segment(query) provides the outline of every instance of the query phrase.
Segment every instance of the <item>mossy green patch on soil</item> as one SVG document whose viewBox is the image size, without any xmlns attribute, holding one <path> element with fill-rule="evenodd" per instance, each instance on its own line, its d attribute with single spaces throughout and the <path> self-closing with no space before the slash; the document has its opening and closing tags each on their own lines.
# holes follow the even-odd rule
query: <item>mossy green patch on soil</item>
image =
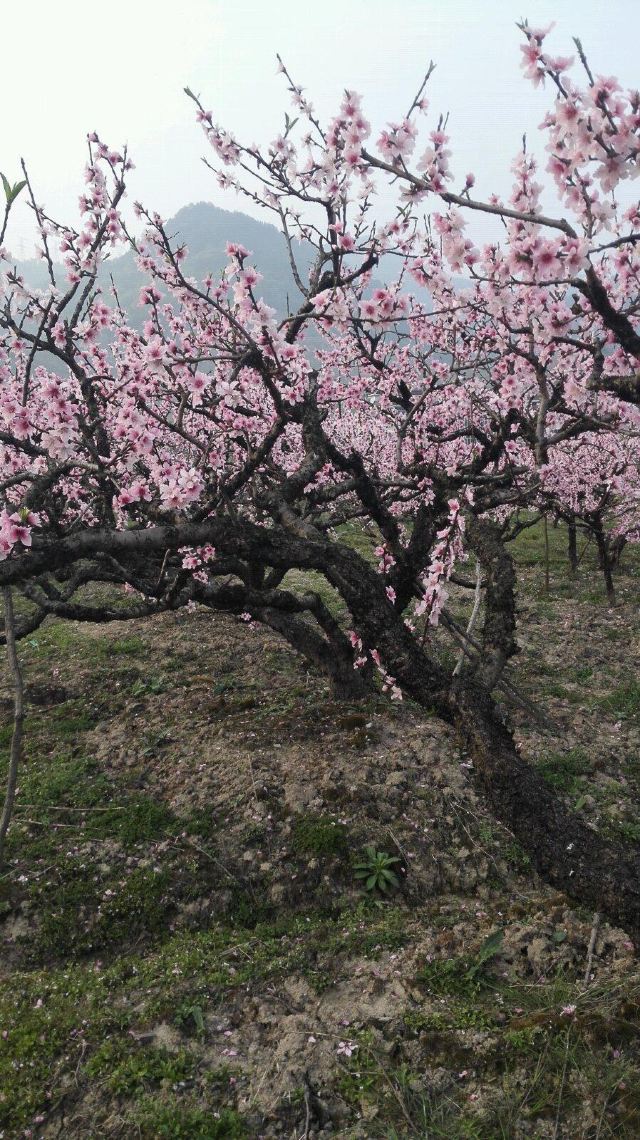
<svg viewBox="0 0 640 1140">
<path fill-rule="evenodd" d="M 303 816 L 295 821 L 291 835 L 291 846 L 296 853 L 305 855 L 314 855 L 320 857 L 343 856 L 348 852 L 348 832 L 346 827 L 334 820 L 322 817 Z"/>
<path fill-rule="evenodd" d="M 183 1140 L 249 1140 L 248 1126 L 241 1115 L 233 1110 L 225 1108 L 218 1110 L 181 1103 L 177 1098 L 154 1099 L 150 1097 L 140 1103 L 131 1117 L 131 1123 L 143 1140 Z"/>
</svg>

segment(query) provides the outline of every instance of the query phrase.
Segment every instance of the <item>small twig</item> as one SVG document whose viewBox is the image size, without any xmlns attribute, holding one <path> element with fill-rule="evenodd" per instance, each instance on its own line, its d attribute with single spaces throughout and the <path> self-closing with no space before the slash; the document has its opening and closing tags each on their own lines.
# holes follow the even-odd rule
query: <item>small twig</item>
<svg viewBox="0 0 640 1140">
<path fill-rule="evenodd" d="M 401 1096 L 396 1086 L 386 1072 L 384 1065 L 380 1065 L 380 1070 L 384 1080 L 387 1084 L 411 1130 L 415 1129 L 415 1122 L 411 1117 Z"/>
<path fill-rule="evenodd" d="M 603 1122 L 604 1122 L 606 1113 L 610 1102 L 613 1090 L 610 1090 L 604 1101 L 602 1111 L 598 1121 L 597 1129 L 594 1140 L 600 1140 Z"/>
<path fill-rule="evenodd" d="M 600 912 L 595 912 L 593 922 L 590 939 L 588 947 L 586 968 L 583 983 L 585 987 L 589 985 L 593 959 L 598 931 L 601 919 Z"/>
<path fill-rule="evenodd" d="M 68 823 L 52 822 L 48 820 L 40 820 L 28 818 L 20 818 L 19 823 L 23 825 L 33 825 L 43 827 L 49 827 L 53 829 L 58 829 L 62 828 L 67 829 L 76 829 L 78 825 L 75 823 Z"/>
<path fill-rule="evenodd" d="M 18 810 L 29 808 L 43 808 L 47 811 L 72 812 L 102 812 L 125 811 L 129 810 L 127 807 L 114 805 L 108 806 L 79 807 L 60 805 L 47 805 L 28 803 L 20 801 L 16 808 Z"/>
<path fill-rule="evenodd" d="M 594 78 L 580 39 L 574 36 L 574 43 L 578 52 L 581 63 L 588 77 L 590 86 L 594 86 Z"/>
<path fill-rule="evenodd" d="M 168 548 L 165 553 L 161 567 L 159 576 L 157 582 L 155 586 L 155 591 L 157 592 L 162 584 L 165 574 L 167 562 L 171 552 Z"/>
<path fill-rule="evenodd" d="M 389 826 L 386 829 L 389 836 L 401 855 L 404 863 L 405 873 L 407 875 L 410 867 L 409 856 L 403 847 L 395 834 Z"/>
<path fill-rule="evenodd" d="M 544 731 L 553 732 L 557 735 L 564 734 L 565 729 L 544 713 L 510 681 L 501 676 L 496 686 L 508 700 L 519 705 L 535 719 Z M 441 625 L 469 659 L 473 660 L 472 649 L 482 654 L 482 645 L 470 634 L 466 634 L 445 607 L 441 615 Z"/>
<path fill-rule="evenodd" d="M 257 806 L 259 800 L 252 760 L 251 755 L 247 753 L 247 757 L 252 785 L 254 798 Z"/>
<path fill-rule="evenodd" d="M 577 562 L 578 567 L 582 561 L 587 550 L 591 544 L 593 537 L 593 535 L 590 531 L 584 544 L 581 552 L 578 557 Z"/>
<path fill-rule="evenodd" d="M 52 285 L 56 285 L 54 268 L 47 239 L 47 235 L 43 217 L 41 212 L 37 205 L 35 197 L 24 158 L 21 158 L 21 164 L 30 200 L 35 216 L 38 227 L 39 235 L 43 244 L 43 252 L 47 265 L 49 278 Z"/>
<path fill-rule="evenodd" d="M 213 854 L 197 844 L 190 836 L 182 841 L 194 849 L 217 865 L 220 869 L 225 874 L 241 887 L 243 886 L 242 882 L 217 859 Z"/>
<path fill-rule="evenodd" d="M 301 1140 L 309 1140 L 309 1136 L 311 1116 L 311 1104 L 310 1091 L 307 1084 L 305 1082 L 304 1090 L 305 1112 L 306 1110 L 305 1128 Z"/>
</svg>

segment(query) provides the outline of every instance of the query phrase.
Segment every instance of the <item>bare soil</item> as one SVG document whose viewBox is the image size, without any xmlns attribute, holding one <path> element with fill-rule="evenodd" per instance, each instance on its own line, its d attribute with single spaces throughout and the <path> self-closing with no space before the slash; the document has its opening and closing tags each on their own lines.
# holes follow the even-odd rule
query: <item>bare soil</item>
<svg viewBox="0 0 640 1140">
<path fill-rule="evenodd" d="M 473 770 L 443 723 L 407 702 L 339 703 L 275 635 L 201 610 L 104 627 L 49 623 L 21 648 L 30 699 L 26 757 L 5 877 L 0 881 L 0 1137 L 313 1137 L 632 1138 L 640 1134 L 640 975 L 627 933 L 598 922 L 536 879 L 520 846 L 493 818 L 474 788 Z M 620 605 L 605 609 L 591 574 L 543 595 L 538 565 L 523 565 L 521 648 L 512 677 L 554 723 L 545 731 L 523 710 L 504 708 L 516 723 L 520 746 L 569 804 L 595 826 L 632 843 L 640 839 L 638 776 L 640 697 L 636 681 L 640 635 L 635 574 L 620 575 Z M 355 875 L 369 844 L 388 858 L 399 882 L 385 893 Z M 6 677 L 0 693 L 5 749 L 9 738 L 11 695 Z"/>
</svg>

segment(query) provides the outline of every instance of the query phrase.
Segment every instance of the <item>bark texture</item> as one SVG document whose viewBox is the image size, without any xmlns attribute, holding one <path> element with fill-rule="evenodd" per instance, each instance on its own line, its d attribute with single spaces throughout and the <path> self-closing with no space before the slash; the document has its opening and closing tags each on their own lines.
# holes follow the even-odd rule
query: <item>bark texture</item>
<svg viewBox="0 0 640 1140">
<path fill-rule="evenodd" d="M 510 828 L 530 858 L 535 869 L 546 881 L 593 910 L 602 911 L 612 923 L 624 927 L 640 946 L 640 850 L 608 842 L 565 807 L 534 768 L 518 755 L 510 732 L 498 719 L 493 701 L 480 689 L 466 688 L 456 691 L 451 697 L 451 717 L 461 744 L 473 762 L 477 782 L 497 818 Z"/>
</svg>

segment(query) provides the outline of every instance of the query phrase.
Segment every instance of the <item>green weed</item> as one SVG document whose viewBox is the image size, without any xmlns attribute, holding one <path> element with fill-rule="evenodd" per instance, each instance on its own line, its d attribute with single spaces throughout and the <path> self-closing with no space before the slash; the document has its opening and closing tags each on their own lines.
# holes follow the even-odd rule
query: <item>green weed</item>
<svg viewBox="0 0 640 1140">
<path fill-rule="evenodd" d="M 599 707 L 617 718 L 624 719 L 636 719 L 640 714 L 640 681 L 632 680 L 623 685 L 619 686 L 598 701 Z"/>
<path fill-rule="evenodd" d="M 367 844 L 364 849 L 364 854 L 361 860 L 355 863 L 354 870 L 356 879 L 361 880 L 365 890 L 372 892 L 377 890 L 384 894 L 400 885 L 400 881 L 393 868 L 402 861 L 396 856 L 392 856 L 385 852 L 377 850 L 373 844 Z"/>
<path fill-rule="evenodd" d="M 586 776 L 591 770 L 591 764 L 586 752 L 581 748 L 577 747 L 565 752 L 548 752 L 541 757 L 538 763 L 538 768 L 545 781 L 560 792 L 571 793 L 576 793 L 580 786 L 580 778 Z"/>
<path fill-rule="evenodd" d="M 135 1114 L 136 1135 L 140 1135 L 145 1140 L 245 1140 L 249 1135 L 242 1117 L 232 1109 L 224 1108 L 219 1111 L 183 1104 L 177 1101 L 170 1102 L 148 1099 Z"/>
<path fill-rule="evenodd" d="M 85 1073 L 91 1078 L 104 1078 L 109 1089 L 117 1095 L 130 1095 L 165 1081 L 173 1083 L 190 1079 L 194 1074 L 195 1058 L 184 1050 L 169 1052 L 165 1049 L 147 1045 L 143 1048 L 133 1042 L 127 1042 L 119 1039 L 114 1041 L 105 1041 L 96 1051 L 85 1066 Z"/>
</svg>

